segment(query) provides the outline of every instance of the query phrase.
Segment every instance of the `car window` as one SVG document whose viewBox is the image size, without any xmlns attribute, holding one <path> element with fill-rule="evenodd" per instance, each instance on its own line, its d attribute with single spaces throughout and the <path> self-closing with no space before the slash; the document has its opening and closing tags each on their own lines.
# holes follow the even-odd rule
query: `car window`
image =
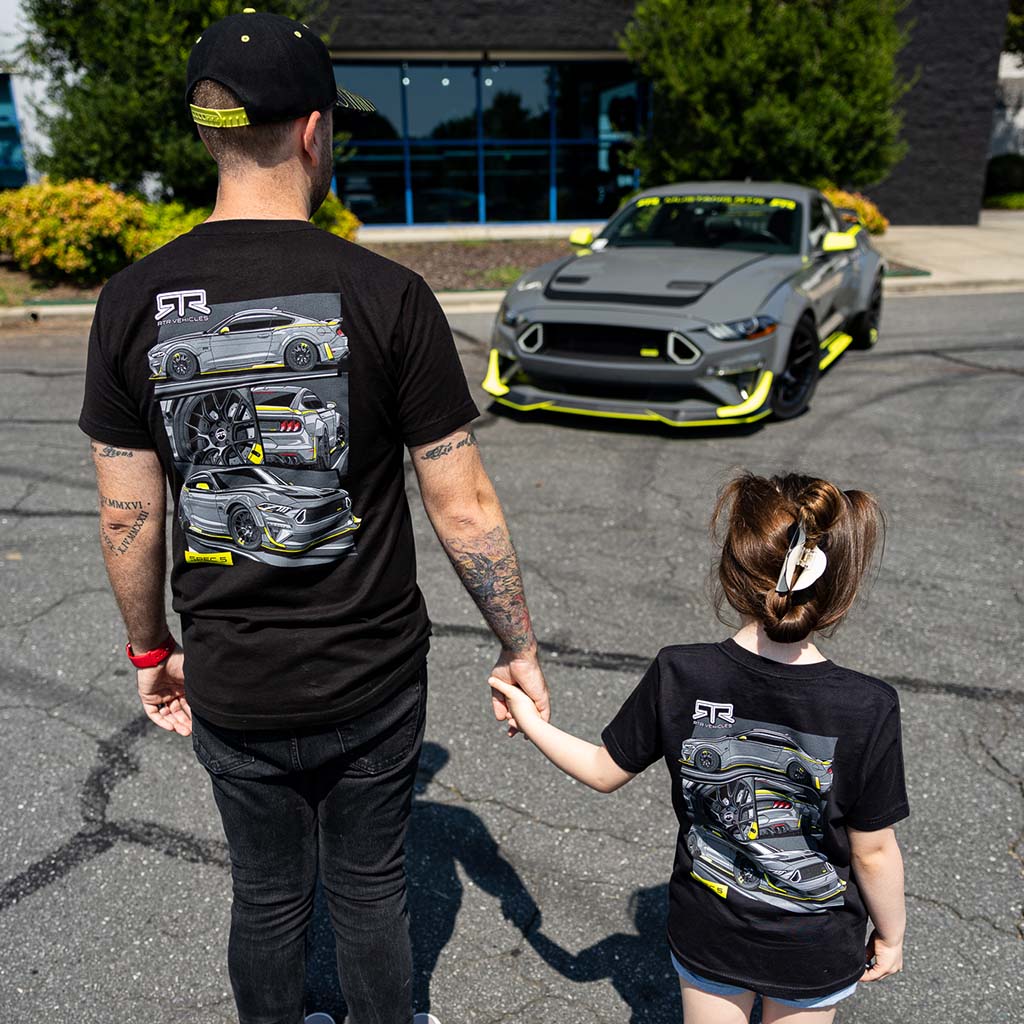
<svg viewBox="0 0 1024 1024">
<path fill-rule="evenodd" d="M 303 407 L 311 409 L 321 409 L 325 406 L 322 401 L 318 396 L 312 394 L 303 398 L 301 403 Z"/>
<path fill-rule="evenodd" d="M 233 322 L 228 325 L 229 332 L 233 333 L 256 330 L 266 329 L 268 325 L 268 321 L 266 317 L 250 317 L 248 318 L 241 318 Z"/>
<path fill-rule="evenodd" d="M 812 249 L 817 249 L 821 247 L 824 236 L 831 229 L 823 202 L 819 197 L 814 197 L 811 201 L 810 211 L 811 219 L 809 234 L 809 240 Z"/>
<path fill-rule="evenodd" d="M 256 471 L 245 468 L 241 468 L 227 473 L 222 473 L 216 474 L 216 478 L 220 487 L 224 488 L 255 483 L 262 484 L 266 482 Z"/>
<path fill-rule="evenodd" d="M 212 482 L 211 477 L 207 474 L 203 474 L 194 477 L 189 480 L 188 485 L 190 488 L 194 488 L 200 484 L 206 484 L 208 487 Z"/>
<path fill-rule="evenodd" d="M 257 403 L 264 406 L 278 406 L 290 408 L 295 394 L 291 392 L 282 392 L 280 393 L 254 393 Z"/>
<path fill-rule="evenodd" d="M 269 327 L 274 328 L 289 326 L 294 322 L 293 318 L 285 316 L 275 316 L 269 320 Z"/>
</svg>

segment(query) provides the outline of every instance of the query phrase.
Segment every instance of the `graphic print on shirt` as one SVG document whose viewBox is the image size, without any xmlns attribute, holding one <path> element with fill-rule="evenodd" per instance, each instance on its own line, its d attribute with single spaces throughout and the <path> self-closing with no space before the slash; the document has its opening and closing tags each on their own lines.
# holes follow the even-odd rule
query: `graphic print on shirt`
<svg viewBox="0 0 1024 1024">
<path fill-rule="evenodd" d="M 837 739 L 799 732 L 785 726 L 742 719 L 733 715 L 731 705 L 728 715 L 720 715 L 713 726 L 705 708 L 695 709 L 693 735 L 681 744 L 679 763 L 684 796 L 692 823 L 685 840 L 692 860 L 691 876 L 725 899 L 731 894 L 795 913 L 817 913 L 843 904 L 846 885 L 821 849 L 826 800 L 833 783 L 832 764 Z"/>
<path fill-rule="evenodd" d="M 349 493 L 341 486 L 349 465 L 348 339 L 343 330 L 339 295 L 328 293 L 282 296 L 219 304 L 208 303 L 204 289 L 162 293 L 156 297 L 158 342 L 148 350 L 151 376 L 175 463 L 185 480 L 178 498 L 178 517 L 187 542 L 186 561 L 232 565 L 236 556 L 280 566 L 326 564 L 355 550 L 354 535 L 361 522 L 353 513 Z"/>
</svg>

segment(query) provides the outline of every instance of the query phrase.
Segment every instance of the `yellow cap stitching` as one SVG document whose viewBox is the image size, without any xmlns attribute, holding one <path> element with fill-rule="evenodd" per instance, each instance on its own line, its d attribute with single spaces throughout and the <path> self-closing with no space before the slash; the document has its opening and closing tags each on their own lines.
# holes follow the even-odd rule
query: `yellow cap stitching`
<svg viewBox="0 0 1024 1024">
<path fill-rule="evenodd" d="M 244 43 L 246 43 L 250 41 L 250 36 L 248 35 L 242 35 L 240 40 Z"/>
<path fill-rule="evenodd" d="M 203 108 L 190 103 L 190 108 L 193 119 L 196 123 L 212 127 L 236 127 L 249 125 L 250 123 L 244 107 L 224 109 Z"/>
</svg>

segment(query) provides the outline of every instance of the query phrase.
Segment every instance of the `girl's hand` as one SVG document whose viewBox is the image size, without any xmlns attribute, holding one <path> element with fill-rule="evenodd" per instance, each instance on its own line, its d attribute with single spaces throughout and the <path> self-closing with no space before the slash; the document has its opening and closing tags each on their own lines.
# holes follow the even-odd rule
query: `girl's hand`
<svg viewBox="0 0 1024 1024">
<path fill-rule="evenodd" d="M 529 726 L 542 719 L 534 700 L 529 696 L 518 686 L 507 682 L 492 674 L 488 681 L 493 693 L 502 697 L 510 712 L 511 716 L 518 728 L 526 732 Z"/>
<path fill-rule="evenodd" d="M 903 957 L 902 942 L 891 944 L 885 942 L 879 935 L 877 930 L 872 930 L 866 948 L 865 960 L 869 965 L 859 981 L 867 983 L 879 980 L 887 976 L 900 972 L 903 967 Z"/>
</svg>

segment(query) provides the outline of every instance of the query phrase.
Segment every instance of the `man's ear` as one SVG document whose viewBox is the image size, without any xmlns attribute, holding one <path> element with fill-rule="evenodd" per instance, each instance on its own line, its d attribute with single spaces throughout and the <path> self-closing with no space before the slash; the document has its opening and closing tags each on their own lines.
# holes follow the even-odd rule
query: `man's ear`
<svg viewBox="0 0 1024 1024">
<path fill-rule="evenodd" d="M 302 139 L 304 151 L 314 167 L 320 163 L 321 153 L 317 144 L 317 131 L 323 115 L 315 111 L 306 118 L 302 132 Z"/>
</svg>

